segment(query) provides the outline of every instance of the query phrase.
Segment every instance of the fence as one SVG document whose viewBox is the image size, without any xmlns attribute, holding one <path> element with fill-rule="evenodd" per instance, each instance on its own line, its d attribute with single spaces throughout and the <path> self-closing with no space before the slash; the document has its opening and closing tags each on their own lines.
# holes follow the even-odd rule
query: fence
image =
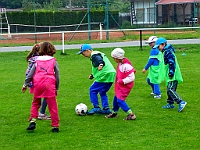
<svg viewBox="0 0 200 150">
<path fill-rule="evenodd" d="M 169 28 L 147 28 L 129 29 L 125 29 L 119 30 L 121 29 L 109 30 L 103 30 L 100 25 L 98 30 L 93 30 L 69 31 L 51 32 L 47 32 L 27 33 L 11 33 L 12 38 L 10 39 L 4 40 L 0 40 L 0 44 L 6 44 L 4 43 L 13 44 L 18 44 L 20 43 L 33 45 L 35 43 L 44 42 L 42 41 L 58 42 L 62 43 L 62 50 L 64 53 L 64 47 L 65 43 L 70 41 L 70 39 L 75 40 L 81 43 L 81 40 L 87 40 L 90 35 L 90 40 L 97 40 L 99 43 L 99 40 L 106 40 L 107 34 L 109 35 L 109 39 L 111 40 L 115 40 L 120 38 L 124 39 L 124 34 L 130 36 L 136 36 L 139 38 L 140 42 L 140 48 L 142 48 L 142 37 L 146 34 L 150 34 L 147 36 L 157 33 L 169 33 L 170 36 L 178 34 L 181 34 L 185 32 L 189 32 L 190 36 L 194 34 L 191 32 L 198 32 L 200 31 L 195 29 L 200 29 L 200 27 L 189 27 Z M 2 34 L 3 37 L 7 36 L 7 34 Z"/>
<path fill-rule="evenodd" d="M 80 30 L 87 30 L 88 26 L 88 23 L 82 23 L 80 24 L 63 25 L 55 26 L 39 26 L 19 24 L 10 24 L 10 32 L 14 33 L 29 32 L 33 31 L 33 33 L 35 28 L 37 32 L 51 32 L 68 31 L 73 31 L 77 29 L 78 28 Z M 92 30 L 99 29 L 99 22 L 91 22 L 90 25 Z M 19 31 L 21 32 L 18 32 Z"/>
</svg>

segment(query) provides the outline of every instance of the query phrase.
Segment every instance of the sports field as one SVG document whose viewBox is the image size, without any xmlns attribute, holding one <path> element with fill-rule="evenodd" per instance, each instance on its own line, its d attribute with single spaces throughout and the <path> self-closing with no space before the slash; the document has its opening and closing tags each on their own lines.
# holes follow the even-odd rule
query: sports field
<svg viewBox="0 0 200 150">
<path fill-rule="evenodd" d="M 143 47 L 143 51 L 139 51 L 137 47 L 128 47 L 124 48 L 126 55 L 131 61 L 136 70 L 135 86 L 127 100 L 127 102 L 137 116 L 136 121 L 124 121 L 123 118 L 127 115 L 120 110 L 118 118 L 108 119 L 101 115 L 87 116 L 77 116 L 74 109 L 79 102 L 84 102 L 90 110 L 92 106 L 89 100 L 89 88 L 93 81 L 89 80 L 88 77 L 91 72 L 91 65 L 89 59 L 76 54 L 78 50 L 67 50 L 65 55 L 60 55 L 61 51 L 59 49 L 55 56 L 59 64 L 61 81 L 57 99 L 59 105 L 60 125 L 60 133 L 51 133 L 50 121 L 42 120 L 37 120 L 37 126 L 34 132 L 30 133 L 25 130 L 29 124 L 28 119 L 30 111 L 32 95 L 27 91 L 22 94 L 21 89 L 25 76 L 25 71 L 27 67 L 26 58 L 28 51 L 24 52 L 10 52 L 0 53 L 0 60 L 1 64 L 0 71 L 1 82 L 0 87 L 0 127 L 1 131 L 0 142 L 0 150 L 30 150 L 34 149 L 39 150 L 100 150 L 126 150 L 130 149 L 139 150 L 196 150 L 200 150 L 200 122 L 199 115 L 200 105 L 199 92 L 200 86 L 199 69 L 200 63 L 199 59 L 200 55 L 199 45 L 175 45 L 176 53 L 183 76 L 184 82 L 178 86 L 177 92 L 188 103 L 182 113 L 178 113 L 178 104 L 174 109 L 168 110 L 163 110 L 162 106 L 166 104 L 166 90 L 165 83 L 161 83 L 162 99 L 158 100 L 150 96 L 151 91 L 146 82 L 147 74 L 142 74 L 142 70 L 146 63 L 149 55 L 149 47 Z M 106 53 L 115 67 L 117 64 L 111 59 L 110 54 L 113 48 L 107 48 L 103 49 L 95 49 Z M 110 106 L 112 106 L 112 100 L 114 93 L 113 86 L 108 93 Z M 184 53 L 187 55 L 182 55 Z"/>
</svg>

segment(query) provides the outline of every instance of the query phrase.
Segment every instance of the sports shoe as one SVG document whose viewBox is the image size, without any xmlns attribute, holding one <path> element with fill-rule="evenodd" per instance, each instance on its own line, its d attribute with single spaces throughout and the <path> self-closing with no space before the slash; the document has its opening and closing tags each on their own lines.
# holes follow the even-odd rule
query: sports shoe
<svg viewBox="0 0 200 150">
<path fill-rule="evenodd" d="M 152 92 L 149 94 L 152 96 L 156 95 Z"/>
<path fill-rule="evenodd" d="M 52 132 L 54 133 L 58 133 L 59 132 L 59 128 L 58 127 L 54 127 L 53 129 L 52 127 Z"/>
<path fill-rule="evenodd" d="M 110 114 L 111 112 L 110 108 L 104 108 L 101 112 L 101 114 Z"/>
<path fill-rule="evenodd" d="M 27 128 L 26 130 L 34 130 L 36 127 L 36 122 L 31 122 Z"/>
<path fill-rule="evenodd" d="M 161 95 L 155 95 L 154 98 L 157 99 L 161 99 Z"/>
<path fill-rule="evenodd" d="M 39 113 L 38 118 L 38 119 L 43 120 L 51 120 L 51 116 L 46 115 L 48 114 L 43 114 Z"/>
<path fill-rule="evenodd" d="M 187 103 L 188 102 L 182 101 L 179 103 L 179 107 L 178 112 L 181 112 L 185 107 Z"/>
<path fill-rule="evenodd" d="M 97 108 L 92 108 L 88 113 L 87 111 L 87 115 L 94 115 L 96 113 L 97 114 L 101 114 L 101 108 L 99 107 Z"/>
<path fill-rule="evenodd" d="M 111 113 L 108 115 L 104 117 L 106 118 L 114 118 L 118 117 L 117 113 Z"/>
<path fill-rule="evenodd" d="M 172 109 L 176 107 L 172 104 L 168 104 L 170 103 L 167 104 L 161 108 L 165 109 Z"/>
<path fill-rule="evenodd" d="M 127 115 L 127 117 L 123 119 L 126 120 L 135 120 L 136 119 L 136 115 L 134 114 L 131 114 Z"/>
</svg>

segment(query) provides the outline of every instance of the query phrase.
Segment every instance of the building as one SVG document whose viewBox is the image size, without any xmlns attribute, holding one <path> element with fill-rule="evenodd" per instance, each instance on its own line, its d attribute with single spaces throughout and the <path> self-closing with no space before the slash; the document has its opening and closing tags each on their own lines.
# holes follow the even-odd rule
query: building
<svg viewBox="0 0 200 150">
<path fill-rule="evenodd" d="M 130 0 L 131 4 L 131 23 L 132 25 L 136 24 L 151 25 L 175 24 L 182 25 L 191 25 L 194 23 L 199 23 L 200 16 L 199 15 L 200 0 Z"/>
</svg>

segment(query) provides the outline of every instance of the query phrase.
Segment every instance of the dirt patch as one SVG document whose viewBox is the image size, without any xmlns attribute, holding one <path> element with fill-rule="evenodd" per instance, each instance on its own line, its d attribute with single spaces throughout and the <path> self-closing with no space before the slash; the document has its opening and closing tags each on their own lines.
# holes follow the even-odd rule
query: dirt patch
<svg viewBox="0 0 200 150">
<path fill-rule="evenodd" d="M 46 34 L 35 34 L 37 35 L 31 34 L 16 34 L 12 35 L 12 38 L 8 38 L 4 36 L 5 37 L 0 38 L 0 44 L 28 44 L 32 45 L 36 42 L 37 43 L 45 41 L 53 42 L 54 41 L 62 41 L 62 33 L 48 33 Z M 73 32 L 75 33 L 65 33 L 64 36 L 65 41 L 82 40 L 87 40 L 90 35 L 90 40 L 100 40 L 100 32 L 91 32 L 89 36 L 88 33 L 79 32 L 77 33 Z M 166 33 L 170 34 L 170 33 L 174 34 L 189 33 L 196 32 L 194 31 L 189 31 L 165 30 L 159 30 L 157 31 L 152 30 L 150 31 L 142 31 L 142 35 L 149 34 L 155 34 L 155 31 L 159 34 L 160 33 Z M 116 31 L 114 32 L 109 32 L 109 39 L 117 39 L 123 37 L 124 35 L 122 31 Z M 125 31 L 126 35 L 139 35 L 140 33 L 140 31 Z M 103 32 L 102 35 L 102 40 L 106 40 L 106 32 Z"/>
<path fill-rule="evenodd" d="M 26 34 L 12 35 L 11 39 L 5 36 L 4 36 L 2 40 L 0 40 L 0 44 L 23 44 L 30 43 L 34 44 L 36 40 L 37 43 L 45 41 L 51 41 L 49 42 L 56 41 L 62 41 L 62 33 L 48 33 L 46 34 L 35 34 L 37 35 L 31 34 Z M 82 40 L 86 40 L 90 35 L 91 40 L 99 40 L 100 38 L 100 33 L 98 32 L 93 32 L 88 35 L 88 33 L 65 33 L 64 36 L 65 41 Z M 121 32 L 109 32 L 109 38 L 111 39 L 120 38 L 118 37 L 122 37 L 125 35 Z M 106 39 L 106 32 L 103 32 L 102 34 L 102 38 L 103 40 Z"/>
</svg>

